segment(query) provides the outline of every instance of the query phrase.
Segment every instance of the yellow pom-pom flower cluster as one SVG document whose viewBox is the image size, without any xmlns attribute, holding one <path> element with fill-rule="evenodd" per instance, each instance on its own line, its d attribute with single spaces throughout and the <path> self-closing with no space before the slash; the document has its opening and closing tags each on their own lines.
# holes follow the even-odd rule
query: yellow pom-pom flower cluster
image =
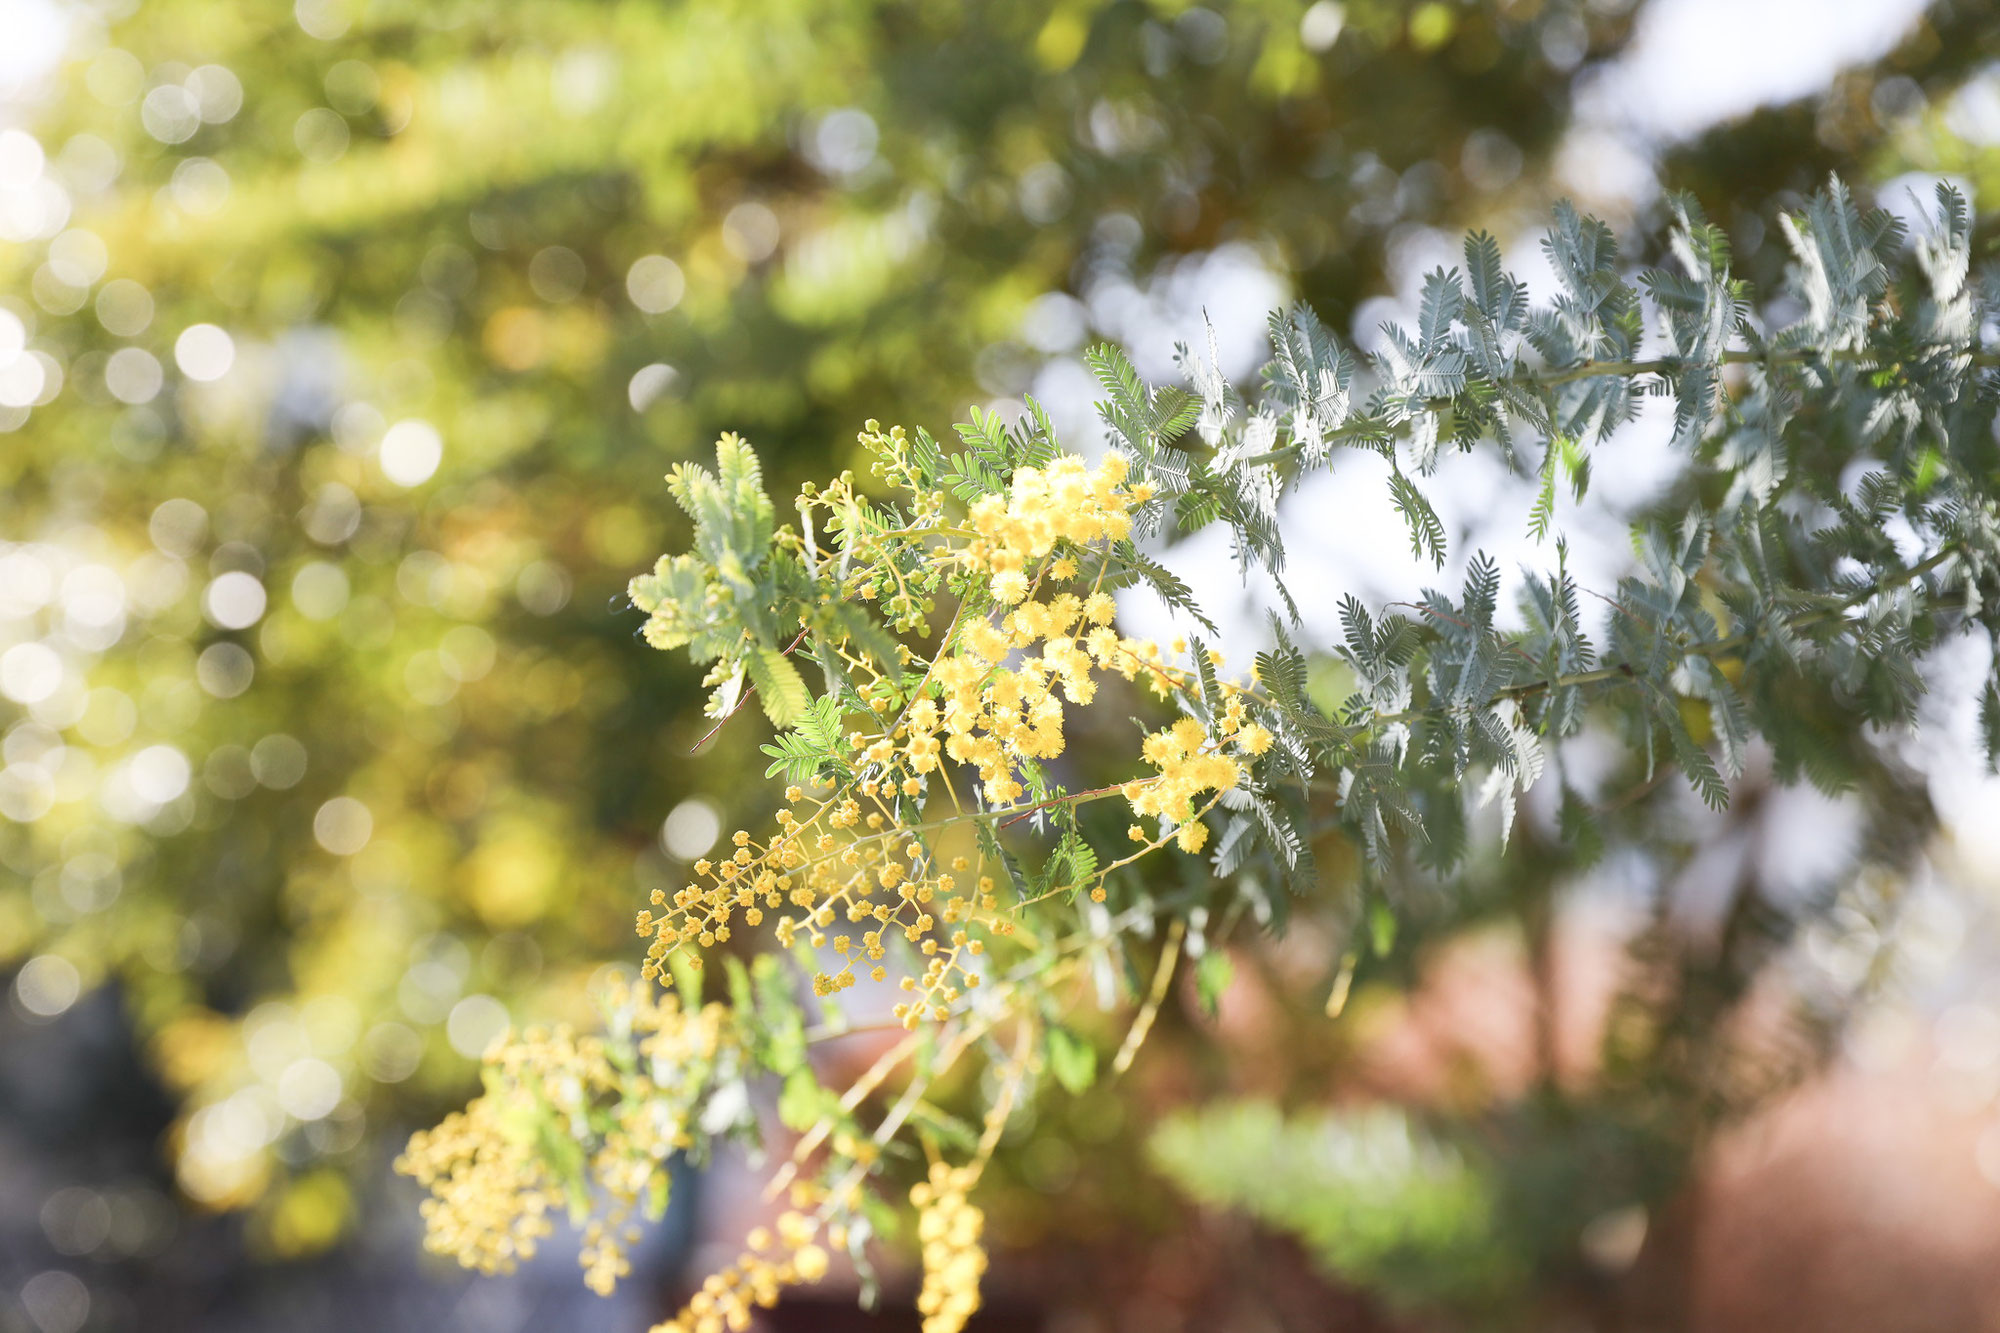
<svg viewBox="0 0 2000 1333">
<path fill-rule="evenodd" d="M 1177 841 L 1183 851 L 1196 852 L 1206 843 L 1206 826 L 1199 822 L 1195 801 L 1202 793 L 1231 791 L 1240 781 L 1244 770 L 1237 760 L 1212 747 L 1205 729 L 1194 719 L 1184 717 L 1171 726 L 1146 736 L 1142 749 L 1144 759 L 1160 771 L 1156 780 L 1129 783 L 1125 792 L 1136 813 L 1180 823 Z"/>
<path fill-rule="evenodd" d="M 1124 488 L 1130 462 L 1114 451 L 1092 472 L 1078 456 L 1063 455 L 1044 468 L 1023 467 L 1015 472 L 1006 496 L 985 496 L 972 506 L 967 520 L 977 536 L 959 552 L 966 566 L 990 573 L 993 600 L 1004 605 L 1017 605 L 1029 595 L 1034 564 L 1049 556 L 1061 541 L 1085 548 L 1101 541 L 1119 541 L 1131 533 L 1131 510 L 1151 499 L 1152 488 L 1144 483 Z"/>
<path fill-rule="evenodd" d="M 1238 787 L 1255 758 L 1268 752 L 1274 739 L 1267 727 L 1248 721 L 1244 687 L 1224 681 L 1218 687 L 1226 702 L 1217 724 L 1220 735 L 1215 737 L 1198 721 L 1187 716 L 1145 737 L 1141 757 L 1159 772 L 1155 778 L 1127 783 L 1122 789 L 1136 814 L 1179 826 L 1174 839 L 1183 852 L 1198 852 L 1205 844 L 1208 830 L 1198 819 L 1214 800 L 1197 807 L 1197 800 L 1206 793 L 1220 794 Z M 1129 833 L 1134 841 L 1145 841 L 1144 829 L 1134 824 Z"/>
<path fill-rule="evenodd" d="M 630 1269 L 624 1252 L 633 1235 L 633 1214 L 648 1194 L 664 1194 L 667 1156 L 692 1144 L 687 1126 L 715 1071 L 741 1054 L 727 1008 L 717 1004 L 687 1013 L 672 993 L 658 996 L 643 981 L 606 999 L 625 1018 L 621 1037 L 580 1036 L 566 1025 L 528 1031 L 496 1044 L 483 1061 L 488 1092 L 429 1131 L 416 1133 L 396 1166 L 432 1192 L 422 1207 L 428 1248 L 485 1273 L 505 1272 L 536 1252 L 538 1241 L 552 1230 L 552 1213 L 592 1197 L 597 1210 L 586 1219 L 581 1257 L 589 1287 L 607 1294 Z M 602 1117 L 610 1126 L 587 1150 L 580 1180 L 559 1179 L 537 1147 L 544 1127 L 564 1137 Z"/>
<path fill-rule="evenodd" d="M 513 1132 L 504 1114 L 504 1098 L 480 1097 L 431 1129 L 416 1133 L 395 1168 L 415 1178 L 433 1193 L 421 1206 L 428 1250 L 453 1257 L 467 1267 L 489 1274 L 511 1272 L 518 1260 L 533 1258 L 540 1239 L 553 1230 L 549 1212 L 564 1205 L 562 1192 L 538 1157 L 532 1140 Z"/>
<path fill-rule="evenodd" d="M 940 1161 L 932 1166 L 928 1180 L 914 1186 L 909 1197 L 918 1210 L 918 1230 L 924 1277 L 917 1303 L 925 1333 L 958 1333 L 980 1305 L 979 1284 L 989 1262 L 981 1241 L 985 1215 L 967 1199 L 979 1173 L 974 1167 L 954 1168 Z"/>
<path fill-rule="evenodd" d="M 732 1333 L 751 1327 L 754 1309 L 774 1306 L 783 1287 L 820 1282 L 830 1268 L 830 1253 L 817 1242 L 820 1220 L 798 1209 L 811 1203 L 812 1188 L 806 1185 L 794 1190 L 794 1208 L 779 1215 L 774 1227 L 757 1227 L 746 1238 L 746 1249 L 734 1262 L 708 1278 L 680 1312 L 652 1328 L 651 1333 Z"/>
<path fill-rule="evenodd" d="M 911 770 L 925 774 L 936 768 L 939 754 L 975 768 L 988 802 L 1004 806 L 1019 799 L 1024 789 L 1016 770 L 1020 759 L 1047 760 L 1061 755 L 1066 747 L 1064 700 L 1076 705 L 1090 704 L 1097 692 L 1096 669 L 1114 670 L 1129 680 L 1159 661 L 1157 646 L 1121 637 L 1109 625 L 1116 608 L 1109 594 L 1063 592 L 1047 599 L 1026 601 L 994 622 L 981 618 L 964 627 L 957 652 L 939 657 L 932 670 L 941 697 L 916 699 L 907 713 L 902 748 Z"/>
</svg>

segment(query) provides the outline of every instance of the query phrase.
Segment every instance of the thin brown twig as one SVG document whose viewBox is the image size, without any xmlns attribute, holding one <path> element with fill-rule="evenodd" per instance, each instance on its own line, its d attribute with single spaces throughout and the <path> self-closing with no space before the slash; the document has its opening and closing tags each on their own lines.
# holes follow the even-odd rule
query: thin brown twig
<svg viewBox="0 0 2000 1333">
<path fill-rule="evenodd" d="M 1049 799 L 1023 809 L 1002 822 L 999 827 L 1005 828 L 1042 810 L 1058 805 L 1076 802 L 1121 791 L 1128 783 L 1119 783 Z"/>
</svg>

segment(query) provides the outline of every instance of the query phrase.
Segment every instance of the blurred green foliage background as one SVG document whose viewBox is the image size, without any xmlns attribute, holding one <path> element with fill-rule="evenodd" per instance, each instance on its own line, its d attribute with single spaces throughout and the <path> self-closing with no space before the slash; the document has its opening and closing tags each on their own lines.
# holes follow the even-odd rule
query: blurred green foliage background
<svg viewBox="0 0 2000 1333">
<path fill-rule="evenodd" d="M 1142 290 L 1233 244 L 1340 327 L 1392 282 L 1391 257 L 1413 228 L 1508 227 L 1580 183 L 1559 158 L 1580 91 L 1630 43 L 1648 8 L 1614 0 L 1101 2 L 300 0 L 296 7 L 159 0 L 52 6 L 66 34 L 57 60 L 17 90 L 0 164 L 0 962 L 17 973 L 9 1023 L 43 1028 L 105 984 L 166 1103 L 159 1150 L 186 1207 L 245 1210 L 245 1253 L 291 1259 L 347 1244 L 402 1133 L 464 1096 L 477 1050 L 508 1019 L 573 1014 L 598 969 L 637 957 L 630 917 L 649 890 L 768 800 L 748 716 L 705 746 L 693 674 L 635 639 L 624 581 L 683 538 L 660 477 L 729 428 L 755 441 L 780 492 L 848 465 L 863 418 L 945 427 L 972 403 L 1012 400 L 1099 326 L 1078 296 L 1109 273 Z M 2000 198 L 2000 154 L 1946 113 L 2000 37 L 1988 6 L 1937 4 L 1889 52 L 1806 97 L 1658 147 L 1656 173 L 1730 224 L 1753 279 L 1782 262 L 1757 219 L 1836 168 L 1864 182 L 1945 170 Z M 1464 1235 L 1454 1200 L 1488 1197 L 1455 1166 L 1409 1185 L 1480 1293 L 1515 1270 Z M 1399 1290 L 1413 1281 L 1384 1248 L 1343 1239 L 1339 1254 Z M 1309 1086 L 1336 1058 L 1305 1043 L 1274 1087 Z M 101 1171 L 82 1150 L 48 1160 L 48 1188 Z M 1648 188 L 1625 200 L 1630 223 L 1656 206 Z"/>
</svg>

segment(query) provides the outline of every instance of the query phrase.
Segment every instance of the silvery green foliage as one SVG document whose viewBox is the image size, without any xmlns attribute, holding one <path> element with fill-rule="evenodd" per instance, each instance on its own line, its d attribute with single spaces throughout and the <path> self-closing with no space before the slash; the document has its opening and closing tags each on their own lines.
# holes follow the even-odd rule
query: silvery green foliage
<svg viewBox="0 0 2000 1333">
<path fill-rule="evenodd" d="M 1184 533 L 1217 521 L 1231 526 L 1238 563 L 1285 584 L 1277 501 L 1310 473 L 1339 468 L 1342 447 L 1370 449 L 1390 462 L 1388 501 L 1405 517 L 1414 551 L 1444 565 L 1447 538 L 1424 483 L 1454 452 L 1493 447 L 1541 484 L 1526 525 L 1548 545 L 1551 568 L 1525 577 L 1523 631 L 1497 630 L 1498 567 L 1475 556 L 1463 587 L 1372 613 L 1351 597 L 1342 605 L 1343 643 L 1299 646 L 1283 623 L 1258 667 L 1282 778 L 1243 791 L 1213 852 L 1219 872 L 1239 872 L 1260 858 L 1299 887 L 1310 875 L 1311 829 L 1299 821 L 1315 790 L 1337 789 L 1341 822 L 1379 870 L 1403 852 L 1441 870 L 1461 855 L 1467 799 L 1499 801 L 1507 830 L 1517 796 L 1546 774 L 1550 750 L 1597 709 L 1652 765 L 1673 763 L 1710 805 L 1722 806 L 1754 740 L 1770 745 L 1777 776 L 1843 789 L 1868 727 L 1909 724 L 1924 688 L 1919 659 L 1942 636 L 1972 632 L 2000 640 L 2000 517 L 1995 422 L 2000 383 L 1986 336 L 2000 283 L 1974 281 L 1968 202 L 1940 186 L 1935 227 L 1912 242 L 1888 213 L 1861 208 L 1837 180 L 1781 225 L 1793 257 L 1784 291 L 1768 303 L 1731 275 L 1728 241 L 1690 199 L 1673 201 L 1667 266 L 1630 274 L 1606 225 L 1562 205 L 1544 245 L 1561 288 L 1550 304 L 1534 306 L 1486 234 L 1467 239 L 1464 267 L 1428 276 L 1415 329 L 1386 326 L 1379 356 L 1350 350 L 1308 309 L 1272 316 L 1273 355 L 1256 402 L 1244 402 L 1201 353 L 1180 352 L 1196 401 L 1144 386 L 1116 351 L 1093 352 L 1112 438 L 1159 489 L 1155 519 Z M 1586 618 L 1559 539 L 1561 492 L 1585 493 L 1593 464 L 1649 393 L 1674 399 L 1674 444 L 1688 464 L 1669 501 L 1634 528 L 1635 571 Z M 1306 652 L 1332 651 L 1353 681 L 1350 697 L 1330 707 L 1306 690 Z M 1986 685 L 1981 716 L 1990 760 L 2000 753 L 2000 693 Z M 1798 312 L 1776 328 L 1766 315 Z"/>
</svg>

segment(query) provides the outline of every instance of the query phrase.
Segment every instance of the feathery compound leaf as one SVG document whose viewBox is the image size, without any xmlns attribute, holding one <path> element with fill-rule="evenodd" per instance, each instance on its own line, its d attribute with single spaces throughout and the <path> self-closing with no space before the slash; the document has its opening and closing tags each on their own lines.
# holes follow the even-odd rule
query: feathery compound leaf
<svg viewBox="0 0 2000 1333">
<path fill-rule="evenodd" d="M 1667 734 L 1677 762 L 1691 785 L 1710 808 L 1720 810 L 1727 807 L 1729 790 L 1710 757 L 1693 739 L 1673 698 L 1656 690 L 1656 706 L 1653 712 Z"/>
<path fill-rule="evenodd" d="M 1010 443 L 1003 419 L 997 414 L 975 404 L 970 409 L 970 421 L 955 424 L 954 429 L 976 459 L 994 472 L 1003 474 L 1011 470 Z"/>
<path fill-rule="evenodd" d="M 1530 509 L 1529 530 L 1531 536 L 1538 542 L 1545 539 L 1553 520 L 1556 500 L 1556 473 L 1561 444 L 1561 439 L 1551 439 L 1545 448 L 1536 497 Z"/>
<path fill-rule="evenodd" d="M 792 782 L 816 781 L 824 777 L 840 778 L 852 772 L 846 757 L 840 724 L 842 708 L 830 695 L 812 699 L 792 730 L 779 736 L 775 742 L 761 746 L 762 752 L 773 757 L 775 761 L 766 772 L 767 778 L 782 773 Z"/>
<path fill-rule="evenodd" d="M 1437 567 L 1442 568 L 1446 557 L 1446 535 L 1443 523 L 1427 499 L 1412 481 L 1400 471 L 1391 472 L 1389 481 L 1393 504 L 1409 526 L 1413 554 L 1420 556 L 1428 555 Z"/>
<path fill-rule="evenodd" d="M 1427 356 L 1433 356 L 1449 344 L 1452 327 L 1457 321 L 1465 299 L 1457 271 L 1439 268 L 1426 278 L 1421 300 L 1419 325 L 1421 344 Z"/>
<path fill-rule="evenodd" d="M 1288 314 L 1273 311 L 1269 320 L 1274 356 L 1263 372 L 1269 398 L 1280 410 L 1280 424 L 1289 432 L 1307 466 L 1315 466 L 1325 461 L 1335 433 L 1347 419 L 1350 403 L 1350 388 L 1355 369 L 1354 360 L 1309 307 L 1299 305 Z"/>
<path fill-rule="evenodd" d="M 1814 195 L 1802 214 L 1780 214 L 1781 228 L 1797 262 L 1791 275 L 1793 291 L 1806 305 L 1806 315 L 1780 337 L 1785 345 L 1813 345 L 1826 352 L 1856 349 L 1867 339 L 1872 309 L 1888 288 L 1891 262 L 1902 244 L 1903 226 L 1893 216 L 1880 209 L 1858 210 L 1845 184 L 1835 176 L 1824 190 Z"/>
<path fill-rule="evenodd" d="M 1520 328 L 1527 304 L 1525 288 L 1503 270 L 1500 245 L 1490 233 L 1479 231 L 1468 236 L 1463 247 L 1474 307 L 1499 331 L 1514 331 Z"/>
<path fill-rule="evenodd" d="M 1555 206 L 1556 227 L 1544 241 L 1544 249 L 1564 289 L 1549 312 L 1535 323 L 1531 337 L 1553 364 L 1565 365 L 1589 358 L 1629 359 L 1637 349 L 1639 311 L 1635 293 L 1616 271 L 1617 247 L 1611 228 L 1600 220 L 1579 214 L 1566 199 Z"/>
<path fill-rule="evenodd" d="M 1171 607 L 1190 616 L 1213 636 L 1221 632 L 1201 608 L 1188 585 L 1169 569 L 1148 557 L 1128 541 L 1116 547 L 1116 555 L 1120 566 L 1143 582 Z"/>
<path fill-rule="evenodd" d="M 1145 384 L 1124 352 L 1112 344 L 1098 344 L 1085 351 L 1085 361 L 1109 397 L 1097 404 L 1101 419 L 1144 465 L 1140 474 L 1153 480 L 1169 495 L 1179 495 L 1186 487 L 1187 465 L 1168 445 L 1187 429 L 1201 409 L 1201 401 L 1175 388 L 1156 391 Z"/>
<path fill-rule="evenodd" d="M 1649 270 L 1642 279 L 1660 311 L 1669 369 L 1666 373 L 1676 399 L 1675 444 L 1688 448 L 1703 438 L 1722 405 L 1721 365 L 1728 340 L 1741 318 L 1740 292 L 1729 276 L 1729 246 L 1725 232 L 1708 224 L 1693 197 L 1681 195 L 1670 201 L 1675 221 L 1669 245 L 1683 272 Z"/>
<path fill-rule="evenodd" d="M 761 647 L 748 655 L 745 660 L 751 682 L 755 686 L 762 708 L 774 726 L 786 727 L 796 722 L 812 701 L 812 695 L 789 658 L 780 649 Z"/>
<path fill-rule="evenodd" d="M 730 519 L 730 546 L 748 568 L 760 563 L 772 539 L 774 528 L 774 508 L 763 487 L 760 463 L 755 452 L 743 438 L 733 433 L 724 433 L 717 443 L 719 488 Z"/>
</svg>

